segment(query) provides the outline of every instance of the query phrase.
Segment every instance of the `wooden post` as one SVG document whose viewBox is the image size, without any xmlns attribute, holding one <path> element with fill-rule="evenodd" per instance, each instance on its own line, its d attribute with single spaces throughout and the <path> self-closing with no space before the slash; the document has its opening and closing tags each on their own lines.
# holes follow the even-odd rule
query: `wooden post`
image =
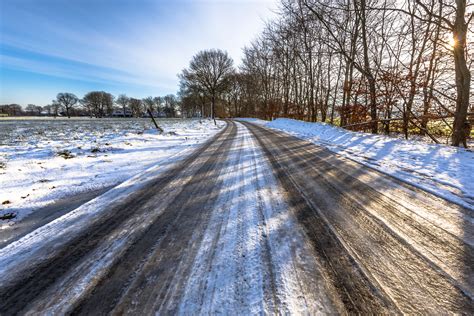
<svg viewBox="0 0 474 316">
<path fill-rule="evenodd" d="M 162 133 L 165 131 L 160 127 L 158 125 L 150 109 L 147 109 L 147 111 L 151 118 L 156 128 L 157 129 Z"/>
</svg>

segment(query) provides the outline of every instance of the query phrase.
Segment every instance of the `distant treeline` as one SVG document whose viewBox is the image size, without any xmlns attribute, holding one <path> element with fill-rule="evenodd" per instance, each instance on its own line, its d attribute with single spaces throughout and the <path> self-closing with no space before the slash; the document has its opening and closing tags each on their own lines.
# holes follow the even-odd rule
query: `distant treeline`
<svg viewBox="0 0 474 316">
<path fill-rule="evenodd" d="M 56 99 L 52 100 L 51 104 L 44 106 L 29 104 L 24 108 L 18 104 L 12 104 L 0 105 L 0 116 L 65 116 L 69 117 L 74 116 L 85 116 L 101 118 L 104 117 L 141 117 L 148 116 L 148 110 L 152 112 L 155 117 L 176 117 L 180 115 L 180 104 L 179 100 L 175 95 L 171 94 L 161 97 L 149 97 L 142 99 L 138 99 L 129 97 L 124 94 L 115 97 L 110 93 L 102 91 L 93 91 L 85 94 L 83 98 L 78 98 L 75 94 L 66 92 L 57 94 Z"/>
</svg>

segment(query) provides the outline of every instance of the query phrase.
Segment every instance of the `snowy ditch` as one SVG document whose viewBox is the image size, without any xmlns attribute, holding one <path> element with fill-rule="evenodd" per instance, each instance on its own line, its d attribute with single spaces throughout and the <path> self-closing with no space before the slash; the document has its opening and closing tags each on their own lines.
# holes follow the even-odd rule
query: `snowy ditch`
<svg viewBox="0 0 474 316">
<path fill-rule="evenodd" d="M 474 211 L 474 152 L 462 148 L 456 148 L 439 144 L 430 144 L 418 141 L 397 139 L 390 137 L 350 131 L 323 123 L 312 123 L 289 119 L 279 118 L 271 122 L 252 118 L 241 118 L 240 120 L 262 125 L 273 129 L 282 131 L 324 147 L 334 152 L 418 187 L 450 201 L 461 205 Z"/>
</svg>

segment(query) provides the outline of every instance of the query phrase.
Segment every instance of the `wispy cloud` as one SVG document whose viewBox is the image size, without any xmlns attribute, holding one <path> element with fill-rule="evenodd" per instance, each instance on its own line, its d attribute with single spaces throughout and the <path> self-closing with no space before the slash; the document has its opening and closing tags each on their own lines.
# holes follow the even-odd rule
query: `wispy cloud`
<svg viewBox="0 0 474 316">
<path fill-rule="evenodd" d="M 177 75 L 188 63 L 193 54 L 200 50 L 210 48 L 226 49 L 238 64 L 242 55 L 242 48 L 260 33 L 264 25 L 264 21 L 270 18 L 276 9 L 276 4 L 272 1 L 159 1 L 90 0 L 74 1 L 42 0 L 2 0 L 1 43 L 1 67 L 69 79 L 88 81 L 99 89 L 105 84 L 131 85 L 130 91 L 122 91 L 131 94 L 138 94 L 150 91 L 150 87 L 156 87 L 156 94 L 173 93 L 177 88 Z M 2 75 L 1 81 L 9 80 Z"/>
</svg>

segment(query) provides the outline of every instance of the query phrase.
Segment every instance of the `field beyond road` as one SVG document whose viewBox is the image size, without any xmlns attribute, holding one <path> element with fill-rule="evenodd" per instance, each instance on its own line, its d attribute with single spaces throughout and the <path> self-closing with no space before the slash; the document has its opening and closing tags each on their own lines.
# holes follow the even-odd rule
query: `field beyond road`
<svg viewBox="0 0 474 316">
<path fill-rule="evenodd" d="M 0 216 L 13 212 L 16 217 L 8 222 L 0 221 L 0 227 L 8 230 L 12 229 L 11 225 L 40 210 L 61 204 L 63 208 L 69 199 L 80 196 L 89 196 L 115 186 L 153 166 L 169 161 L 171 156 L 193 149 L 219 131 L 225 124 L 221 121 L 217 127 L 211 120 L 187 119 L 158 119 L 159 124 L 167 131 L 161 135 L 154 128 L 150 119 L 142 118 L 108 118 L 104 119 L 88 118 L 29 118 L 0 119 Z M 0 246 L 3 238 L 0 232 Z"/>
</svg>

